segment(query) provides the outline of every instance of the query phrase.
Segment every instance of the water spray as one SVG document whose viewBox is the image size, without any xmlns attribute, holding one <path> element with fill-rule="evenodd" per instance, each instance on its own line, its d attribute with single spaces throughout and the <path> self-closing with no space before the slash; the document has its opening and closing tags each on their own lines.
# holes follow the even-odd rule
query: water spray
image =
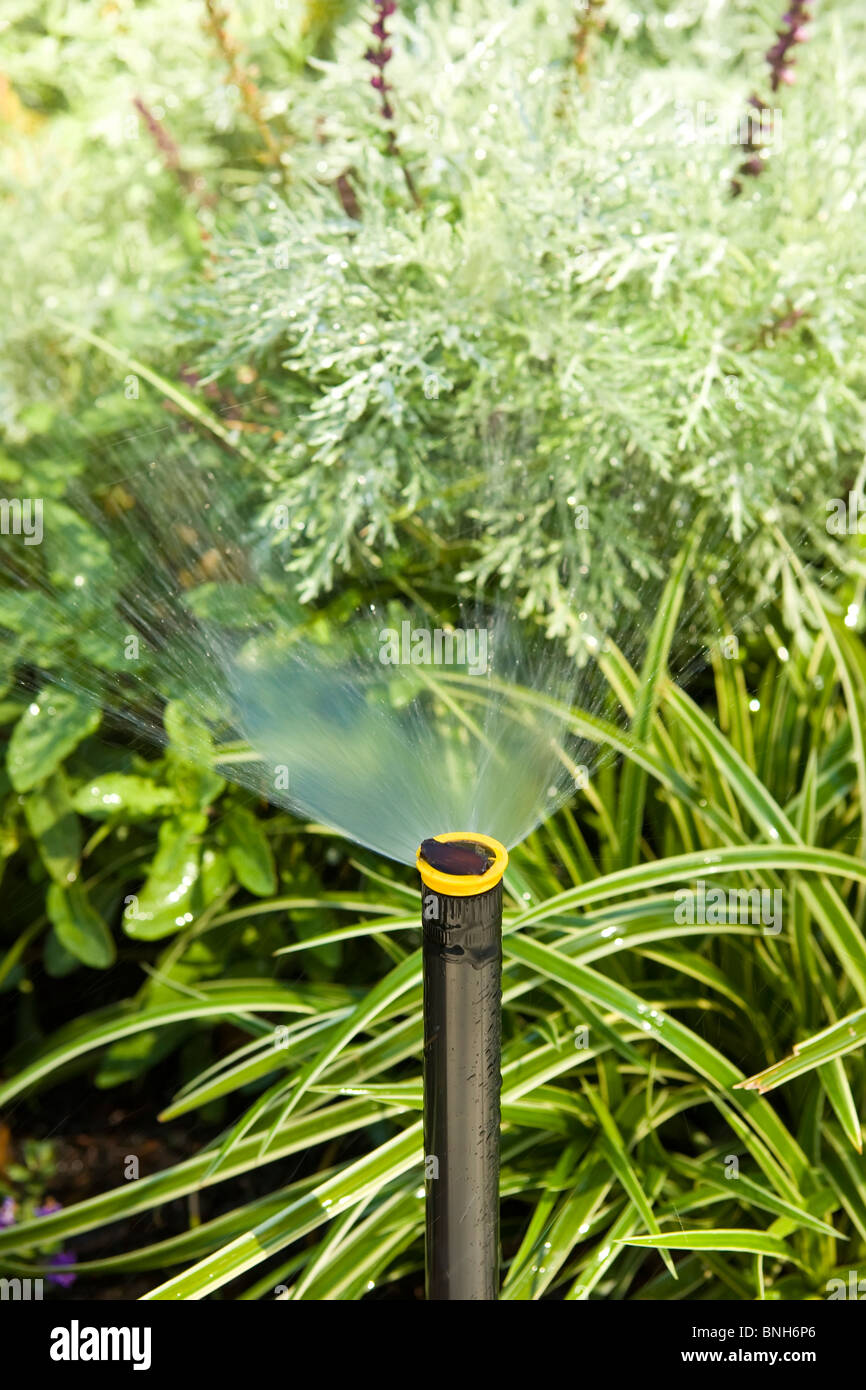
<svg viewBox="0 0 866 1390">
<path fill-rule="evenodd" d="M 502 879 L 509 858 L 504 846 L 491 837 L 472 832 L 451 832 L 423 840 L 416 858 L 422 881 L 424 1035 L 424 1129 L 426 1197 L 426 1287 L 428 1300 L 495 1301 L 499 1291 L 499 1178 L 501 1055 Z"/>
<path fill-rule="evenodd" d="M 567 625 L 550 632 L 481 589 L 432 604 L 382 586 L 351 610 L 342 596 L 312 607 L 293 575 L 295 540 L 246 475 L 236 477 L 224 460 L 173 459 L 129 467 L 125 450 L 108 477 L 45 499 L 45 544 L 0 555 L 0 641 L 19 658 L 31 738 L 53 717 L 53 691 L 62 691 L 78 731 L 93 730 L 104 712 L 117 728 L 162 746 L 201 776 L 200 800 L 216 803 L 227 779 L 316 827 L 324 826 L 396 864 L 417 865 L 423 882 L 424 1098 L 427 1298 L 436 1301 L 496 1301 L 499 1295 L 499 1214 L 502 920 L 502 880 L 511 851 L 587 784 L 590 769 L 613 752 L 598 733 L 626 719 L 598 656 L 607 639 L 583 606 L 582 576 L 575 582 Z M 172 890 L 168 910 L 140 915 L 141 891 L 134 880 L 121 930 L 132 939 L 174 935 L 194 921 L 212 829 L 203 811 L 201 831 L 180 815 L 165 818 L 166 835 L 184 836 L 183 900 Z M 614 651 L 633 666 L 642 648 L 640 612 L 619 616 Z M 430 830 L 449 825 L 484 828 L 432 835 Z"/>
</svg>

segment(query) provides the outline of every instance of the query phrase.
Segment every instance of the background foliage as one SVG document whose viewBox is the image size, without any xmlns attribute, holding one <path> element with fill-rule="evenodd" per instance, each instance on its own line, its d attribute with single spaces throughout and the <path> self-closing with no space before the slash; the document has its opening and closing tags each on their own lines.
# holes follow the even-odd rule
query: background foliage
<svg viewBox="0 0 866 1390">
<path fill-rule="evenodd" d="M 217 4 L 17 4 L 7 20 L 4 288 L 10 352 L 2 415 L 18 447 L 68 414 L 89 446 L 163 426 L 159 386 L 142 378 L 131 401 L 122 359 L 97 355 L 77 334 L 86 329 L 167 375 L 195 371 L 196 394 L 234 425 L 294 518 L 305 594 L 318 595 L 341 573 L 393 551 L 396 566 L 442 564 L 440 534 L 475 535 L 464 572 L 494 576 L 562 626 L 576 627 L 558 566 L 582 563 L 585 604 L 603 621 L 617 601 L 638 604 L 641 582 L 657 562 L 659 521 L 706 498 L 738 542 L 755 532 L 738 563 L 741 578 L 766 594 L 778 566 L 759 520 L 769 508 L 793 535 L 851 483 L 860 465 L 862 428 L 863 242 L 863 13 L 855 3 L 833 6 L 798 50 L 795 84 L 772 92 L 764 52 L 780 17 L 765 3 L 606 5 L 600 33 L 568 4 L 414 6 L 392 17 L 393 144 L 369 81 L 370 12 L 359 6 L 247 3 L 222 16 Z M 778 111 L 763 173 L 730 195 L 743 152 L 728 140 L 754 92 Z M 590 507 L 590 535 L 574 530 L 572 510 Z"/>
</svg>

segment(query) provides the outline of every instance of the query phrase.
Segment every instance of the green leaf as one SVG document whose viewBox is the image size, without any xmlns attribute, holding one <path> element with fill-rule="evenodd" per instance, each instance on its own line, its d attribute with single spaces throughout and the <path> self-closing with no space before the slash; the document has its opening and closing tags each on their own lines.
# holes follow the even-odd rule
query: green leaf
<svg viewBox="0 0 866 1390">
<path fill-rule="evenodd" d="M 706 714 L 680 690 L 667 681 L 663 692 L 666 702 L 705 750 L 714 764 L 725 774 L 727 785 L 765 833 L 780 843 L 778 866 L 802 867 L 787 857 L 790 849 L 800 844 L 793 825 L 752 770 L 735 751 Z M 820 921 L 845 971 L 856 987 L 862 1001 L 866 1003 L 866 946 L 859 928 L 833 885 L 806 880 L 801 890 L 813 913 Z M 833 852 L 821 850 L 829 872 Z M 862 882 L 861 871 L 852 869 L 850 876 Z M 858 861 L 851 855 L 852 865 Z"/>
<path fill-rule="evenodd" d="M 39 1052 L 36 1057 L 0 1086 L 0 1106 L 50 1075 L 60 1067 L 91 1051 L 148 1030 L 192 1019 L 244 1016 L 255 1011 L 315 1015 L 316 1007 L 303 999 L 298 992 L 269 985 L 248 985 L 216 990 L 202 998 L 182 998 L 172 1003 L 136 1009 L 131 1000 L 111 1010 L 79 1019 L 56 1034 L 48 1047 Z M 271 1027 L 262 1021 L 260 1031 L 270 1033 Z"/>
<path fill-rule="evenodd" d="M 34 788 L 25 799 L 25 814 L 31 833 L 37 842 L 41 859 L 49 875 L 56 883 L 65 884 L 76 877 L 81 849 L 80 829 L 62 772 L 57 771 L 39 788 Z"/>
<path fill-rule="evenodd" d="M 794 1078 L 866 1045 L 866 1009 L 861 1009 L 800 1043 L 795 1045 L 791 1055 L 768 1068 L 738 1083 L 739 1087 L 765 1093 Z"/>
<path fill-rule="evenodd" d="M 47 974 L 53 978 L 63 978 L 81 967 L 81 963 L 60 941 L 56 932 L 53 928 L 47 932 L 43 946 L 43 965 Z"/>
<path fill-rule="evenodd" d="M 169 742 L 166 762 L 168 775 L 178 799 L 185 808 L 192 811 L 203 811 L 215 801 L 225 786 L 225 780 L 210 767 L 214 759 L 213 740 L 209 730 L 197 713 L 180 699 L 168 702 L 164 712 L 164 726 Z"/>
<path fill-rule="evenodd" d="M 629 1197 L 643 1222 L 650 1232 L 660 1235 L 660 1230 L 649 1202 L 641 1187 L 638 1177 L 630 1161 L 620 1133 L 612 1114 L 600 1097 L 586 1086 L 585 1093 L 598 1119 L 601 1130 L 601 1146 L 608 1163 Z M 676 1278 L 675 1266 L 665 1253 L 664 1258 L 672 1276 Z"/>
<path fill-rule="evenodd" d="M 84 964 L 99 969 L 104 969 L 113 964 L 116 954 L 113 938 L 107 924 L 91 905 L 84 885 L 79 881 L 64 887 L 56 883 L 50 886 L 46 900 L 47 912 L 62 946 Z"/>
<path fill-rule="evenodd" d="M 71 692 L 47 688 L 39 693 L 15 725 L 9 743 L 7 755 L 7 768 L 14 789 L 19 792 L 28 791 L 46 780 L 74 748 L 100 725 L 101 713 L 92 703 Z"/>
<path fill-rule="evenodd" d="M 340 1211 L 379 1191 L 385 1184 L 417 1165 L 420 1175 L 423 1156 L 422 1125 L 418 1122 L 321 1183 L 307 1196 L 303 1197 L 275 1216 L 257 1225 L 217 1252 L 144 1296 L 145 1300 L 201 1299 L 299 1237 L 315 1229 Z"/>
<path fill-rule="evenodd" d="M 508 955 L 589 997 L 594 1002 L 613 1010 L 639 1028 L 651 1034 L 654 1042 L 686 1061 L 697 1073 L 707 1078 L 722 1090 L 731 1090 L 743 1075 L 714 1048 L 668 1014 L 648 1006 L 639 996 L 594 971 L 564 958 L 550 948 L 524 936 L 507 936 L 504 943 Z M 770 1147 L 794 1176 L 802 1177 L 809 1168 L 806 1157 L 769 1105 L 765 1103 L 761 1108 L 747 1107 L 748 1118 Z"/>
<path fill-rule="evenodd" d="M 269 841 L 261 824 L 254 814 L 246 807 L 234 806 L 222 822 L 220 828 L 220 841 L 225 846 L 228 858 L 238 882 L 250 892 L 259 897 L 268 897 L 277 890 L 276 869 Z"/>
<path fill-rule="evenodd" d="M 319 1111 L 294 1117 L 288 1122 L 279 1142 L 263 1160 L 257 1135 L 242 1143 L 222 1173 L 207 1176 L 212 1154 L 207 1150 L 189 1159 L 69 1206 L 45 1216 L 34 1218 L 0 1232 L 0 1254 L 44 1244 L 97 1228 L 112 1221 L 144 1211 L 247 1172 L 259 1171 L 263 1166 L 345 1134 L 355 1134 L 370 1125 L 399 1114 L 399 1107 L 384 1107 L 368 1101 L 348 1100 Z M 420 1170 L 421 1146 L 418 1140 L 418 1161 Z M 320 1183 L 327 1174 L 315 1174 Z"/>
<path fill-rule="evenodd" d="M 717 1229 L 708 1231 L 700 1230 L 670 1232 L 659 1236 L 640 1236 L 627 1238 L 622 1242 L 627 1245 L 672 1250 L 711 1251 L 717 1252 L 738 1251 L 790 1261 L 796 1264 L 802 1263 L 784 1241 L 763 1231 L 731 1229 Z"/>
<path fill-rule="evenodd" d="M 84 783 L 75 793 L 72 803 L 76 811 L 93 819 L 102 819 L 121 814 L 127 818 L 151 818 L 177 805 L 176 795 L 171 789 L 161 786 L 145 777 L 116 773 L 106 773 Z"/>
<path fill-rule="evenodd" d="M 653 622 L 643 668 L 631 730 L 632 736 L 639 745 L 648 741 L 658 701 L 661 682 L 666 666 L 685 592 L 690 570 L 703 525 L 698 523 L 693 529 L 672 570 Z M 630 865 L 636 860 L 646 797 L 647 773 L 635 762 L 629 759 L 624 766 L 621 784 L 619 814 L 619 846 L 620 860 L 623 865 Z"/>
<path fill-rule="evenodd" d="M 862 1128 L 850 1084 L 841 1058 L 837 1057 L 819 1067 L 819 1075 L 826 1095 L 849 1140 L 858 1153 L 863 1152 Z"/>
<path fill-rule="evenodd" d="M 130 937 L 147 940 L 156 939 L 176 932 L 193 920 L 193 893 L 201 871 L 201 833 L 206 822 L 203 817 L 186 815 L 169 819 L 161 824 L 158 837 L 158 847 L 141 891 L 127 896 L 123 920 L 123 928 Z"/>
</svg>

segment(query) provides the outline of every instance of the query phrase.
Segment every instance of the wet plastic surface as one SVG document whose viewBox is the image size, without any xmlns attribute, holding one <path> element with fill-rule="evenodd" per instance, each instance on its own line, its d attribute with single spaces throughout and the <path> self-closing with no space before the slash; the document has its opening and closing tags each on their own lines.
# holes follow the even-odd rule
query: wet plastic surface
<svg viewBox="0 0 866 1390">
<path fill-rule="evenodd" d="M 427 1287 L 427 1300 L 497 1300 L 499 1285 L 499 1178 L 501 1055 L 501 937 L 502 889 L 500 884 L 488 891 L 471 897 L 452 897 L 423 888 L 424 1059 Z"/>
<path fill-rule="evenodd" d="M 423 858 L 434 868 L 442 872 L 457 875 L 479 875 L 484 873 L 494 862 L 496 856 L 490 848 L 472 839 L 455 840 L 444 842 L 431 837 L 423 841 L 420 848 Z"/>
</svg>

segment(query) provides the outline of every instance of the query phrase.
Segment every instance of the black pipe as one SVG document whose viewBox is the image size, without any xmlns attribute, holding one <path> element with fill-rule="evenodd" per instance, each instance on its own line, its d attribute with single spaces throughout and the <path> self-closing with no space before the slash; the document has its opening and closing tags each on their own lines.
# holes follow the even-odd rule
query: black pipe
<svg viewBox="0 0 866 1390">
<path fill-rule="evenodd" d="M 499 1288 L 499 1173 L 501 1058 L 502 874 L 507 857 L 497 842 L 470 835 L 424 841 L 417 858 L 424 885 L 422 897 L 424 1008 L 424 1124 L 426 1211 L 426 1279 L 428 1300 L 497 1300 Z"/>
</svg>

